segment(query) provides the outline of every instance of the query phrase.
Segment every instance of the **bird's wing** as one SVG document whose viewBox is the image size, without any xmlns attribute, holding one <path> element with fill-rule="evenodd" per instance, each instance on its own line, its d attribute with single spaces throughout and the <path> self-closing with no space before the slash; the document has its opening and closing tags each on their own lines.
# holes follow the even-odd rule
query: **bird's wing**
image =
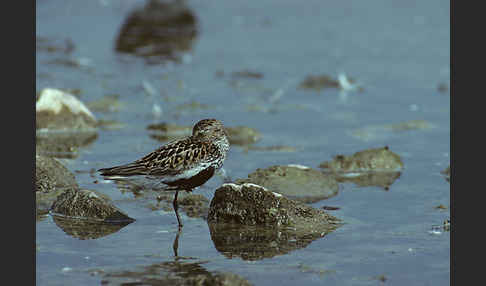
<svg viewBox="0 0 486 286">
<path fill-rule="evenodd" d="M 147 175 L 158 176 L 176 176 L 182 173 L 187 173 L 187 171 L 194 170 L 196 171 L 209 166 L 214 157 L 215 148 L 214 145 L 208 142 L 189 140 L 184 140 L 165 145 L 139 160 L 144 163 L 149 171 Z"/>
</svg>

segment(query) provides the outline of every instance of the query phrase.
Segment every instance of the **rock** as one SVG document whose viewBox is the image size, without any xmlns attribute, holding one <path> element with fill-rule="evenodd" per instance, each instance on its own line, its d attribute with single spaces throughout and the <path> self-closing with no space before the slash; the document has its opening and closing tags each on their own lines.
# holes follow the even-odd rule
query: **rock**
<svg viewBox="0 0 486 286">
<path fill-rule="evenodd" d="M 217 189 L 211 202 L 208 217 L 208 222 L 221 223 L 235 223 L 245 225 L 264 225 L 276 227 L 289 227 L 294 228 L 297 232 L 320 233 L 335 228 L 339 220 L 332 216 L 321 210 L 315 209 L 302 203 L 288 199 L 280 194 L 268 190 L 261 186 L 249 183 L 240 184 L 228 183 Z"/>
<path fill-rule="evenodd" d="M 96 118 L 84 104 L 72 95 L 57 89 L 47 88 L 42 90 L 36 103 L 36 128 L 39 129 L 62 130 L 90 130 L 96 128 Z"/>
<path fill-rule="evenodd" d="M 152 124 L 148 125 L 146 129 L 151 131 L 150 137 L 159 141 L 163 142 L 180 138 L 192 135 L 192 126 L 183 126 L 162 122 L 163 123 Z M 235 145 L 246 145 L 255 143 L 261 139 L 261 134 L 256 130 L 248 127 L 242 126 L 238 126 L 234 127 L 225 127 L 228 137 L 229 143 Z"/>
<path fill-rule="evenodd" d="M 266 146 L 257 146 L 249 145 L 251 146 L 247 146 L 244 150 L 247 151 L 252 150 L 250 151 L 255 151 L 274 152 L 296 152 L 297 150 L 295 147 L 282 145 Z"/>
<path fill-rule="evenodd" d="M 236 71 L 231 73 L 231 76 L 234 78 L 239 78 L 256 79 L 262 79 L 264 75 L 262 74 L 264 73 L 254 71 L 246 70 L 242 70 L 240 71 Z"/>
<path fill-rule="evenodd" d="M 445 178 L 446 181 L 449 182 L 450 182 L 451 171 L 450 170 L 450 164 L 447 168 L 442 171 L 441 170 L 441 174 L 443 174 Z"/>
<path fill-rule="evenodd" d="M 141 267 L 134 270 L 113 272 L 104 274 L 101 284 L 116 285 L 129 285 L 133 284 L 148 285 L 172 285 L 176 286 L 193 285 L 238 286 L 250 286 L 251 284 L 243 278 L 235 274 L 228 272 L 210 272 L 200 265 L 204 262 L 186 262 L 173 261 L 169 262 L 164 262 Z M 104 270 L 96 271 L 103 273 Z"/>
<path fill-rule="evenodd" d="M 36 105 L 36 152 L 43 155 L 62 158 L 76 158 L 78 147 L 89 145 L 97 139 L 97 120 L 86 106 L 74 96 L 61 90 L 46 88 L 40 92 Z"/>
<path fill-rule="evenodd" d="M 80 190 L 70 189 L 58 196 L 52 206 L 51 213 L 54 215 L 58 215 L 66 217 L 87 219 L 96 221 L 113 222 L 133 222 L 134 220 L 113 205 L 108 197 L 97 192 L 89 190 Z"/>
<path fill-rule="evenodd" d="M 59 53 L 69 54 L 73 51 L 76 49 L 72 40 L 68 38 L 64 39 L 54 38 L 48 38 L 44 37 L 36 36 L 36 52 L 40 52 Z"/>
<path fill-rule="evenodd" d="M 275 193 L 257 185 L 248 183 L 240 185 L 231 183 L 224 184 L 216 190 L 214 197 L 211 202 L 208 217 L 208 223 L 215 248 L 227 257 L 238 256 L 245 260 L 257 260 L 287 253 L 293 250 L 305 247 L 314 240 L 323 237 L 341 225 L 340 220 L 322 210 L 316 209 L 299 202 L 291 200 L 279 194 Z"/>
<path fill-rule="evenodd" d="M 180 62 L 184 59 L 181 55 L 181 53 L 192 49 L 193 42 L 197 34 L 197 20 L 193 13 L 186 5 L 184 1 L 157 1 L 153 0 L 148 2 L 143 8 L 133 11 L 124 22 L 116 41 L 116 51 L 120 52 L 133 54 L 144 58 L 150 63 L 162 63 L 168 61 Z"/>
<path fill-rule="evenodd" d="M 93 143 L 98 137 L 98 132 L 50 132 L 38 131 L 36 134 L 36 153 L 46 156 L 60 158 L 66 158 L 73 159 L 78 156 L 79 147 L 86 147 Z"/>
<path fill-rule="evenodd" d="M 256 130 L 255 129 L 244 126 L 237 126 L 235 127 L 227 127 L 225 128 L 228 135 L 228 139 L 230 143 L 230 144 L 239 145 L 247 145 L 252 144 L 258 142 L 261 138 L 262 137 L 260 133 Z"/>
<path fill-rule="evenodd" d="M 365 142 L 372 141 L 382 141 L 390 137 L 394 134 L 414 130 L 427 130 L 435 127 L 436 126 L 424 120 L 410 120 L 404 122 L 391 124 L 377 125 L 372 125 L 350 131 L 349 134 L 352 136 Z"/>
<path fill-rule="evenodd" d="M 446 83 L 439 83 L 437 89 L 440 93 L 448 93 L 449 89 L 449 85 Z"/>
<path fill-rule="evenodd" d="M 81 240 L 94 239 L 100 238 L 114 233 L 118 231 L 133 221 L 128 220 L 117 222 L 109 222 L 97 221 L 74 218 L 63 217 L 55 215 L 54 214 L 53 219 L 56 225 L 60 228 L 67 234 L 73 237 L 77 238 Z"/>
<path fill-rule="evenodd" d="M 358 152 L 350 156 L 340 155 L 335 156 L 333 160 L 329 162 L 324 162 L 319 165 L 319 167 L 333 173 L 352 173 L 367 172 L 390 171 L 401 171 L 403 168 L 403 164 L 399 155 L 389 150 L 388 146 L 381 148 L 370 149 Z"/>
<path fill-rule="evenodd" d="M 87 105 L 91 110 L 101 112 L 116 112 L 121 110 L 125 105 L 124 103 L 120 102 L 119 97 L 121 96 L 118 94 L 109 94 L 111 95 L 106 95 L 101 98 L 87 103 Z"/>
<path fill-rule="evenodd" d="M 340 86 L 338 81 L 334 79 L 333 80 L 330 76 L 324 75 L 315 76 L 309 75 L 299 84 L 299 88 L 304 89 L 309 89 L 317 91 L 320 91 L 321 89 L 330 88 L 339 88 Z"/>
<path fill-rule="evenodd" d="M 56 159 L 36 154 L 36 176 L 34 193 L 36 193 L 36 214 L 39 215 L 46 214 L 57 197 L 61 193 L 68 189 L 77 189 L 78 185 L 73 174 Z"/>
<path fill-rule="evenodd" d="M 318 166 L 324 169 L 325 172 L 334 174 L 338 182 L 351 182 L 361 187 L 372 186 L 376 186 L 381 187 L 386 190 L 400 177 L 403 166 L 400 156 L 389 150 L 388 145 L 382 148 L 370 149 L 358 152 L 350 156 L 340 155 L 335 156 L 333 160 L 329 162 L 323 162 Z"/>
<path fill-rule="evenodd" d="M 77 188 L 78 185 L 73 174 L 64 166 L 56 159 L 36 154 L 36 175 L 35 192 L 46 193 L 57 190 L 58 189 L 65 190 L 69 188 Z"/>
<path fill-rule="evenodd" d="M 339 186 L 335 178 L 332 176 L 306 166 L 296 165 L 289 165 L 285 166 L 274 166 L 264 169 L 258 169 L 254 172 L 248 175 L 248 179 L 239 179 L 234 182 L 238 184 L 249 183 L 256 184 L 293 199 L 309 203 L 315 202 L 335 196 L 338 192 Z"/>
<path fill-rule="evenodd" d="M 179 212 L 181 210 L 187 214 L 187 216 L 197 218 L 202 218 L 206 219 L 208 214 L 209 206 L 209 200 L 204 196 L 200 194 L 189 193 L 185 192 L 179 192 L 178 197 Z M 166 204 L 161 208 L 167 211 L 173 212 L 173 208 L 172 204 L 174 196 L 174 192 L 158 192 L 157 198 L 166 202 Z M 156 210 L 160 208 L 158 207 L 152 207 L 152 210 Z"/>
<path fill-rule="evenodd" d="M 185 196 L 178 200 L 179 205 L 184 212 L 190 217 L 196 217 L 207 218 L 207 214 L 209 209 L 209 200 L 205 196 L 198 194 L 192 194 L 192 193 Z"/>
<path fill-rule="evenodd" d="M 183 126 L 162 122 L 163 123 L 152 124 L 148 125 L 146 129 L 152 132 L 150 135 L 150 137 L 156 140 L 164 142 L 192 135 L 192 126 Z"/>
</svg>

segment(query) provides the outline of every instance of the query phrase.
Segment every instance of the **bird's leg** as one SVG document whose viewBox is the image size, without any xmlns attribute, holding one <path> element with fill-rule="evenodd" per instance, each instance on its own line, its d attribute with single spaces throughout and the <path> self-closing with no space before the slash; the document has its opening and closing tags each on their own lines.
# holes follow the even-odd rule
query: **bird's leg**
<svg viewBox="0 0 486 286">
<path fill-rule="evenodd" d="M 178 259 L 178 246 L 179 238 L 181 231 L 180 227 L 176 235 L 175 239 L 173 243 L 173 249 L 175 258 Z"/>
<path fill-rule="evenodd" d="M 180 218 L 178 211 L 178 205 L 177 201 L 178 193 L 179 190 L 176 190 L 176 192 L 174 196 L 173 205 L 174 211 L 175 211 L 178 223 L 178 227 L 180 231 L 181 230 L 183 226 L 183 225 Z"/>
</svg>

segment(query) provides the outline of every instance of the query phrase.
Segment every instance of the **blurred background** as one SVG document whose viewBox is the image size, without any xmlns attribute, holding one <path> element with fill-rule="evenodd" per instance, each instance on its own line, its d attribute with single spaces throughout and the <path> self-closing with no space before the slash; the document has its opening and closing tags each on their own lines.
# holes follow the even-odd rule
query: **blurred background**
<svg viewBox="0 0 486 286">
<path fill-rule="evenodd" d="M 322 285 L 375 285 L 386 282 L 395 285 L 445 285 L 449 284 L 450 246 L 449 232 L 430 231 L 450 216 L 449 183 L 441 173 L 450 165 L 450 1 L 197 1 L 112 1 L 108 0 L 70 1 L 36 0 L 36 90 L 56 88 L 73 94 L 89 108 L 99 122 L 96 134 L 61 152 L 47 152 L 74 173 L 79 186 L 108 195 L 117 206 L 137 220 L 117 232 L 95 239 L 79 239 L 64 232 L 50 216 L 36 221 L 36 280 L 39 285 L 96 285 L 132 271 L 139 280 L 152 270 L 174 272 L 174 265 L 190 266 L 187 271 L 221 271 L 235 273 L 255 285 Z M 256 169 L 277 165 L 298 164 L 315 168 L 339 154 L 349 155 L 362 150 L 387 146 L 402 159 L 403 171 L 385 184 L 341 183 L 337 196 L 309 204 L 314 207 L 336 206 L 330 213 L 346 222 L 339 229 L 302 247 L 252 261 L 226 255 L 216 248 L 204 219 L 184 217 L 185 229 L 179 240 L 179 255 L 187 257 L 182 261 L 174 261 L 172 248 L 175 235 L 174 218 L 171 212 L 152 207 L 154 198 L 137 199 L 133 193 L 121 191 L 114 183 L 103 183 L 94 170 L 135 160 L 173 138 L 185 133 L 202 118 L 218 118 L 228 127 L 245 127 L 244 139 L 233 143 L 223 169 L 231 179 L 244 178 Z M 222 181 L 221 176 L 216 176 L 196 192 L 210 200 Z"/>
</svg>

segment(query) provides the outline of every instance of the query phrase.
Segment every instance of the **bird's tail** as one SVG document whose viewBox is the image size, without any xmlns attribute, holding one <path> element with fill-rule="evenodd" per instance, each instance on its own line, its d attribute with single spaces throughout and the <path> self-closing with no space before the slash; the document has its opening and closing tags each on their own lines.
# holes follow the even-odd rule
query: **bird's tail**
<svg viewBox="0 0 486 286">
<path fill-rule="evenodd" d="M 127 176 L 142 175 L 146 175 L 148 174 L 147 169 L 145 166 L 137 163 L 131 163 L 125 165 L 117 166 L 109 168 L 104 168 L 97 170 L 104 176 Z"/>
</svg>

